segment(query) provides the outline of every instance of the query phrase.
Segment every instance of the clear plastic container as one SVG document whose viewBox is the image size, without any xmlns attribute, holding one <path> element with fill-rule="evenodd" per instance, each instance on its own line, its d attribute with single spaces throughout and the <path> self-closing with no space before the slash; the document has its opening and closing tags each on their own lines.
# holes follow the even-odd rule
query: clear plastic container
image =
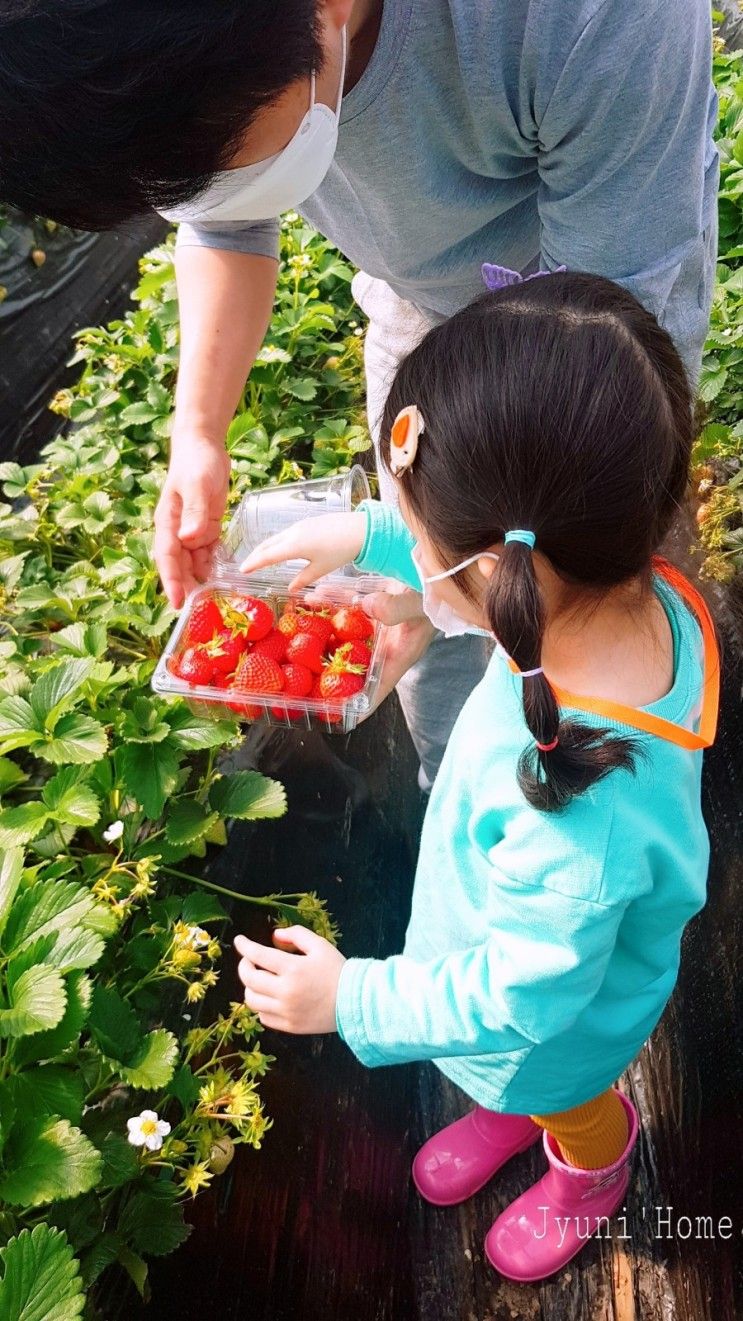
<svg viewBox="0 0 743 1321">
<path fill-rule="evenodd" d="M 334 613 L 339 607 L 351 605 L 353 597 L 379 590 L 385 581 L 377 575 L 363 574 L 350 564 L 319 580 L 310 593 L 290 594 L 287 588 L 302 561 L 286 562 L 247 576 L 239 572 L 239 565 L 256 545 L 282 528 L 309 516 L 350 511 L 371 494 L 364 469 L 356 465 L 347 475 L 267 488 L 244 496 L 232 517 L 215 554 L 213 576 L 188 597 L 153 675 L 152 688 L 158 695 L 184 698 L 196 714 L 217 719 L 229 716 L 285 727 L 304 729 L 319 727 L 329 732 L 349 733 L 370 710 L 380 681 L 386 641 L 386 629 L 375 622 L 373 635 L 369 640 L 369 662 L 362 689 L 346 699 L 333 700 L 323 697 L 296 697 L 283 692 L 270 694 L 240 690 L 239 694 L 211 683 L 193 684 L 173 673 L 173 666 L 185 650 L 187 629 L 194 610 L 201 601 L 213 599 L 238 609 L 245 596 L 263 601 L 273 610 L 276 624 L 287 605 L 294 604 L 305 609 L 310 599 Z M 250 707 L 249 715 L 231 711 L 231 704 Z"/>
</svg>

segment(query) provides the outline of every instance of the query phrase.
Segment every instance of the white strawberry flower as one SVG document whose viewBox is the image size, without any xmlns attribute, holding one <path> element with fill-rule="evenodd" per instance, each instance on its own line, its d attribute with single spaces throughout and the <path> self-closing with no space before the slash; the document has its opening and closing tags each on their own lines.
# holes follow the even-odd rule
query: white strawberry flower
<svg viewBox="0 0 743 1321">
<path fill-rule="evenodd" d="M 120 839 L 124 831 L 124 823 L 120 820 L 115 820 L 103 833 L 103 839 L 108 843 L 112 843 Z"/>
<path fill-rule="evenodd" d="M 164 1138 L 171 1132 L 171 1126 L 168 1122 L 159 1120 L 157 1113 L 151 1110 L 143 1110 L 140 1115 L 129 1119 L 127 1123 L 129 1144 L 139 1147 L 143 1146 L 150 1151 L 157 1151 L 162 1148 Z"/>
</svg>

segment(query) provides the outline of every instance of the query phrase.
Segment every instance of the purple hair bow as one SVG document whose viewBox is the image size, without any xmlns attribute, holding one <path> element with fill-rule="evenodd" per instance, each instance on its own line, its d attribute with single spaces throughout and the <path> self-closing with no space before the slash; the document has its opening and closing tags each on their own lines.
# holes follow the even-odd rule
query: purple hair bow
<svg viewBox="0 0 743 1321">
<path fill-rule="evenodd" d="M 541 270 L 524 277 L 518 272 L 505 267 L 489 263 L 484 263 L 481 268 L 482 277 L 486 286 L 490 290 L 494 290 L 525 282 L 543 276 L 566 271 L 567 267 L 563 265 L 557 267 L 554 272 Z"/>
</svg>

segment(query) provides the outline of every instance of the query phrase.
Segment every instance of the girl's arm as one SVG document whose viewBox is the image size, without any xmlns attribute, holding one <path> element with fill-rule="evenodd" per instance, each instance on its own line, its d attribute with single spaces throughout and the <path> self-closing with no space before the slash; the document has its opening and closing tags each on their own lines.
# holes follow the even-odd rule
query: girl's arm
<svg viewBox="0 0 743 1321">
<path fill-rule="evenodd" d="M 483 944 L 422 963 L 400 954 L 383 960 L 349 959 L 342 968 L 337 992 L 336 1019 L 339 1034 L 367 1067 L 418 1060 L 513 1051 L 545 1041 L 565 1031 L 591 1002 L 603 981 L 626 904 L 605 905 L 544 889 L 520 886 L 497 886 L 498 923 Z"/>
<path fill-rule="evenodd" d="M 307 561 L 307 566 L 298 573 L 288 588 L 294 593 L 344 565 L 353 562 L 363 571 L 391 577 L 420 592 L 421 583 L 410 553 L 416 541 L 398 511 L 391 506 L 372 500 L 362 501 L 355 512 L 344 514 L 332 514 L 304 519 L 268 538 L 251 552 L 240 567 L 243 573 L 252 573 L 270 565 L 298 559 Z"/>
</svg>

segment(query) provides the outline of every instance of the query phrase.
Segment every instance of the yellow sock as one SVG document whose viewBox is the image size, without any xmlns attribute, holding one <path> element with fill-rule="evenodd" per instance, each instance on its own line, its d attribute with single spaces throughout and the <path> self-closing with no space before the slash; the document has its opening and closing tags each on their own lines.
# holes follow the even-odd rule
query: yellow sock
<svg viewBox="0 0 743 1321">
<path fill-rule="evenodd" d="M 562 1156 L 567 1163 L 586 1169 L 599 1169 L 611 1164 L 621 1156 L 627 1144 L 629 1128 L 626 1112 L 615 1090 L 610 1088 L 596 1098 L 566 1111 L 543 1115 L 531 1115 L 532 1120 L 544 1128 L 555 1138 Z"/>
</svg>

